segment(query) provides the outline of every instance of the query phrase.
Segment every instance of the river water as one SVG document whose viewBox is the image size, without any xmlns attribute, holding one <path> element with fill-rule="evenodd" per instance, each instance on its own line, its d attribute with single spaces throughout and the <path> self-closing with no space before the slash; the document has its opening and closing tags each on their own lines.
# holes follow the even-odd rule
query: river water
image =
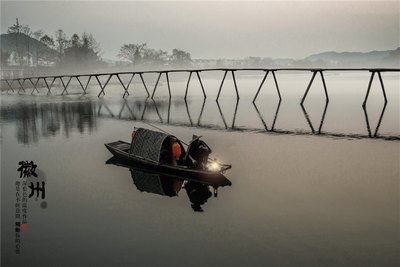
<svg viewBox="0 0 400 267">
<path fill-rule="evenodd" d="M 283 101 L 278 98 L 271 76 L 267 80 L 254 105 L 252 100 L 263 75 L 238 75 L 239 102 L 228 74 L 219 101 L 215 101 L 220 79 L 201 74 L 208 98 L 204 102 L 197 77 L 192 79 L 187 101 L 182 100 L 187 82 L 171 77 L 172 99 L 168 98 L 167 84 L 162 80 L 153 100 L 147 99 L 144 87 L 136 79 L 127 99 L 122 100 L 123 88 L 114 83 L 106 88 L 104 97 L 98 99 L 99 86 L 89 86 L 90 95 L 80 96 L 78 87 L 72 83 L 67 96 L 59 96 L 62 90 L 56 87 L 48 97 L 43 87 L 37 95 L 1 94 L 1 246 L 2 264 L 8 266 L 52 266 L 188 266 L 399 266 L 399 183 L 400 175 L 399 76 L 383 74 L 388 101 L 386 106 L 378 82 L 374 82 L 366 110 L 361 107 L 368 82 L 368 74 L 354 74 L 326 75 L 330 101 L 326 104 L 321 82 L 317 78 L 302 108 L 299 103 L 311 75 L 302 74 L 277 76 Z M 211 196 L 201 207 L 203 212 L 194 211 L 185 187 L 174 198 L 141 188 L 128 168 L 104 163 L 112 156 L 103 145 L 118 140 L 129 140 L 133 127 L 153 128 L 150 124 L 169 132 L 186 141 L 191 139 L 192 134 L 200 135 L 214 151 L 212 155 L 234 167 L 225 174 L 233 185 L 219 188 L 217 197 Z M 26 212 L 28 229 L 21 232 L 20 254 L 15 253 L 16 181 L 22 181 L 17 170 L 20 160 L 35 161 L 38 177 L 25 178 L 29 181 L 45 181 L 46 198 L 29 198 Z M 155 79 L 146 77 L 151 94 Z"/>
</svg>

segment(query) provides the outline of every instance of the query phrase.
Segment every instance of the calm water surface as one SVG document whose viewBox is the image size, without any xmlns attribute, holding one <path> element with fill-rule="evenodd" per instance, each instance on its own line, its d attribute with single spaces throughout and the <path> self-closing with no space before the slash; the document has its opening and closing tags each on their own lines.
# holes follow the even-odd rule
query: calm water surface
<svg viewBox="0 0 400 267">
<path fill-rule="evenodd" d="M 145 100 L 144 89 L 137 85 L 128 100 L 121 100 L 122 88 L 116 85 L 107 89 L 105 99 L 94 98 L 99 89 L 92 88 L 93 94 L 85 97 L 74 95 L 65 97 L 55 96 L 28 96 L 2 95 L 1 115 L 1 209 L 2 263 L 6 266 L 25 266 L 28 261 L 33 266 L 163 266 L 167 265 L 188 266 L 399 266 L 399 176 L 400 144 L 398 82 L 395 78 L 387 81 L 388 105 L 383 104 L 378 86 L 374 87 L 366 112 L 361 107 L 368 78 L 346 76 L 342 79 L 327 77 L 331 100 L 326 108 L 321 87 L 314 85 L 303 110 L 298 102 L 310 77 L 304 76 L 301 86 L 289 79 L 282 78 L 281 89 L 283 100 L 279 102 L 270 80 L 253 106 L 251 99 L 259 81 L 254 78 L 244 78 L 238 81 L 239 88 L 250 88 L 237 103 L 228 79 L 220 103 L 215 103 L 215 90 L 203 103 L 200 87 L 194 87 L 187 102 L 177 95 L 184 92 L 185 82 L 176 82 L 174 96 L 169 102 L 164 84 L 158 89 L 156 101 Z M 218 189 L 218 197 L 210 197 L 202 207 L 205 212 L 195 212 L 184 188 L 174 197 L 139 191 L 128 168 L 104 164 L 112 156 L 102 144 L 118 140 L 128 140 L 133 127 L 149 127 L 149 122 L 187 141 L 194 134 L 200 135 L 213 149 L 215 157 L 234 166 L 226 174 L 233 185 Z M 41 207 L 42 200 L 33 198 L 28 201 L 28 230 L 22 233 L 21 254 L 17 256 L 14 251 L 15 181 L 19 179 L 18 164 L 20 160 L 33 160 L 38 166 L 39 179 L 46 181 L 46 208 Z M 217 80 L 209 79 L 204 82 L 206 88 L 219 86 Z M 349 89 L 342 84 L 350 84 Z"/>
</svg>

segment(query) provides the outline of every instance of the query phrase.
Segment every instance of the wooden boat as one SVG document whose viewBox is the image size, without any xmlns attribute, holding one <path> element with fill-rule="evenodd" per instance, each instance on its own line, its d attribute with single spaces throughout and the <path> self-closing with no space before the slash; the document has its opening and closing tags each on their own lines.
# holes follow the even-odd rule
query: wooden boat
<svg viewBox="0 0 400 267">
<path fill-rule="evenodd" d="M 222 186 L 231 185 L 231 183 L 223 174 L 223 172 L 231 167 L 230 165 L 220 164 L 220 168 L 214 171 L 206 169 L 196 169 L 189 166 L 181 165 L 174 165 L 163 163 L 160 159 L 160 152 L 163 146 L 171 136 L 160 132 L 151 131 L 143 128 L 136 129 L 136 131 L 131 143 L 120 141 L 105 144 L 106 148 L 114 155 L 114 157 L 123 163 L 121 164 L 139 167 L 141 169 L 152 171 L 187 180 L 201 182 L 213 186 Z M 182 146 L 178 139 L 177 139 L 180 145 Z"/>
<path fill-rule="evenodd" d="M 173 180 L 179 180 L 183 182 L 188 181 L 194 182 L 206 185 L 209 185 L 215 188 L 222 187 L 227 185 L 231 185 L 231 182 L 225 177 L 222 179 L 216 179 L 210 182 L 205 182 L 198 179 L 189 178 L 181 176 L 176 175 L 172 175 L 159 172 L 152 170 L 141 168 L 140 165 L 132 164 L 123 160 L 118 159 L 114 156 L 105 162 L 106 164 L 113 165 L 129 169 L 130 173 L 131 172 L 134 183 L 140 191 L 148 191 L 146 192 L 152 191 L 153 194 L 155 190 L 151 190 L 143 188 L 144 187 L 137 184 L 145 184 L 146 187 L 151 186 L 152 181 L 143 181 L 145 180 L 146 179 L 141 177 L 153 177 L 147 180 L 156 180 L 161 184 L 169 183 Z M 143 180 L 140 182 L 136 181 L 138 176 Z M 142 174 L 140 175 L 135 175 L 135 179 L 133 174 Z M 153 178 L 157 176 L 157 179 Z M 164 195 L 168 195 L 166 192 Z M 168 191 L 167 189 L 163 191 Z M 153 185 L 155 182 L 153 181 Z"/>
</svg>

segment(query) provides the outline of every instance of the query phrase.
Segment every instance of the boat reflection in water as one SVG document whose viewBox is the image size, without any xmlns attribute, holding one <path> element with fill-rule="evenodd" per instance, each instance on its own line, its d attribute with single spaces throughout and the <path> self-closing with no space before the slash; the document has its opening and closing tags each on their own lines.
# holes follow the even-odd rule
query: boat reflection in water
<svg viewBox="0 0 400 267">
<path fill-rule="evenodd" d="M 225 177 L 225 181 L 219 180 L 215 182 L 200 182 L 189 177 L 181 177 L 173 175 L 164 174 L 164 173 L 150 171 L 146 169 L 141 169 L 140 167 L 129 164 L 114 157 L 113 157 L 106 161 L 106 164 L 111 164 L 127 168 L 129 169 L 133 182 L 137 189 L 141 192 L 145 192 L 171 197 L 176 197 L 182 188 L 185 189 L 193 210 L 196 212 L 204 212 L 202 207 L 213 194 L 211 190 L 214 190 L 214 197 L 216 197 L 218 188 L 223 187 L 227 185 L 231 185 L 231 182 Z"/>
</svg>

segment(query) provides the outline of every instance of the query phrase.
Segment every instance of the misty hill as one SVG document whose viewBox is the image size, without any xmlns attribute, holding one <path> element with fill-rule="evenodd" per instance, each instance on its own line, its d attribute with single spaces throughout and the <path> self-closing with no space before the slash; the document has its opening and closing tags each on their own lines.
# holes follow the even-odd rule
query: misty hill
<svg viewBox="0 0 400 267">
<path fill-rule="evenodd" d="M 319 62 L 327 64 L 330 66 L 353 67 L 399 67 L 400 57 L 400 47 L 394 50 L 364 52 L 335 52 L 333 51 L 314 54 L 305 58 L 304 60 L 313 62 L 314 63 Z"/>
<path fill-rule="evenodd" d="M 11 54 L 17 52 L 20 56 L 25 57 L 29 56 L 33 62 L 37 62 L 37 57 L 44 54 L 54 56 L 56 56 L 58 52 L 52 49 L 41 42 L 29 36 L 22 33 L 16 34 L 18 33 L 9 33 L 7 34 L 0 34 L 0 48 L 3 53 L 5 52 Z"/>
</svg>

